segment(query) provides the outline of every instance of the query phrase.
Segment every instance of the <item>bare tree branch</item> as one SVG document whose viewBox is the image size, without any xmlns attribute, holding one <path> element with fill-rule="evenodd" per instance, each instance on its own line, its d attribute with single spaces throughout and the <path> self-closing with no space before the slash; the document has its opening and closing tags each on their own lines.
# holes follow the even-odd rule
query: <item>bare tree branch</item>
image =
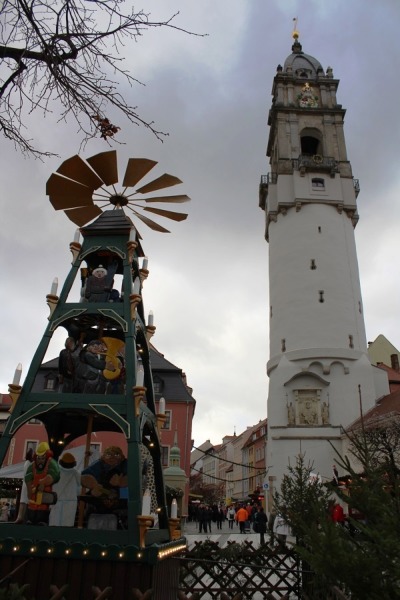
<svg viewBox="0 0 400 600">
<path fill-rule="evenodd" d="M 133 124 L 146 127 L 161 141 L 166 134 L 157 130 L 152 122 L 140 117 L 135 106 L 130 106 L 117 88 L 121 78 L 130 85 L 142 83 L 123 68 L 123 53 L 125 44 L 131 40 L 137 41 L 148 29 L 161 27 L 173 29 L 191 35 L 198 35 L 172 24 L 178 12 L 166 20 L 158 22 L 149 20 L 149 15 L 142 10 L 125 12 L 126 0 L 5 0 L 0 8 L 0 129 L 5 137 L 13 141 L 23 152 L 39 156 L 51 154 L 35 148 L 34 143 L 26 137 L 26 116 L 39 109 L 46 115 L 50 110 L 50 103 L 57 99 L 61 106 L 59 117 L 61 121 L 73 116 L 85 141 L 98 134 L 108 141 L 120 130 L 109 121 L 109 110 L 122 114 Z"/>
</svg>

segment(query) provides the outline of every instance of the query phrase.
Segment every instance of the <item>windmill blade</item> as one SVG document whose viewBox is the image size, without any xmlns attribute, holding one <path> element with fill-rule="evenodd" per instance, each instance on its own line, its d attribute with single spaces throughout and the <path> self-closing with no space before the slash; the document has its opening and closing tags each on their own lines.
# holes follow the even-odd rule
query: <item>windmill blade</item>
<svg viewBox="0 0 400 600">
<path fill-rule="evenodd" d="M 87 207 L 75 208 L 68 210 L 64 211 L 66 215 L 72 222 L 81 227 L 87 224 L 87 223 L 101 214 L 102 214 L 102 210 L 95 205 Z"/>
<path fill-rule="evenodd" d="M 104 183 L 106 185 L 110 185 L 114 184 L 118 182 L 117 155 L 115 150 L 97 154 L 87 159 L 87 161 Z"/>
<path fill-rule="evenodd" d="M 143 222 L 150 228 L 153 230 L 164 233 L 170 233 L 170 231 L 166 229 L 157 223 L 134 210 L 133 209 L 134 214 Z"/>
<path fill-rule="evenodd" d="M 59 173 L 94 190 L 102 186 L 103 182 L 77 154 L 63 162 L 56 172 Z"/>
<path fill-rule="evenodd" d="M 72 180 L 66 178 L 56 173 L 53 173 L 48 180 L 46 186 L 46 191 L 55 210 L 59 210 L 93 205 L 92 194 L 92 190 L 86 186 Z"/>
<path fill-rule="evenodd" d="M 158 164 L 157 162 L 149 159 L 141 158 L 130 158 L 127 166 L 124 178 L 122 185 L 125 187 L 132 187 L 136 185 L 154 166 Z"/>
<path fill-rule="evenodd" d="M 163 203 L 161 202 L 178 203 L 182 203 L 192 200 L 186 195 L 177 195 L 173 196 L 169 196 L 155 197 L 143 199 L 147 203 L 158 202 Z M 143 201 L 141 198 L 140 201 Z"/>
<path fill-rule="evenodd" d="M 188 215 L 184 213 L 179 213 L 172 211 L 149 207 L 145 207 L 143 210 L 171 219 L 178 222 L 182 221 L 186 219 Z"/>
<path fill-rule="evenodd" d="M 146 193 L 172 186 L 182 183 L 182 181 L 178 178 L 166 173 L 161 176 L 148 184 L 138 189 L 137 192 L 142 193 Z"/>
</svg>

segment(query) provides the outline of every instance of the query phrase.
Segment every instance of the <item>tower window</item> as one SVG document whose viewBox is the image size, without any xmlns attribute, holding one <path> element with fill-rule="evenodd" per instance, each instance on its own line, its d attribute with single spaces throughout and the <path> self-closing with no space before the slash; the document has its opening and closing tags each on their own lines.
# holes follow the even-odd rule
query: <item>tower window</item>
<svg viewBox="0 0 400 600">
<path fill-rule="evenodd" d="M 281 351 L 284 352 L 286 351 L 286 341 L 284 337 L 281 341 Z"/>
<path fill-rule="evenodd" d="M 319 302 L 322 303 L 325 301 L 324 296 L 324 292 L 325 291 L 321 290 L 319 292 Z"/>
<path fill-rule="evenodd" d="M 316 268 L 316 264 L 315 259 L 311 259 L 310 265 L 310 269 L 312 270 L 316 270 L 317 266 Z"/>
<path fill-rule="evenodd" d="M 321 154 L 320 149 L 320 143 L 318 139 L 314 137 L 310 136 L 302 136 L 301 139 L 301 150 L 302 154 L 310 155 L 312 156 L 317 154 Z"/>
<path fill-rule="evenodd" d="M 270 307 L 270 318 L 272 318 L 273 313 L 272 308 L 272 304 Z"/>
<path fill-rule="evenodd" d="M 313 178 L 312 181 L 312 188 L 315 189 L 325 189 L 325 182 L 323 178 Z"/>
<path fill-rule="evenodd" d="M 350 348 L 354 348 L 353 335 L 349 335 L 349 346 Z"/>
<path fill-rule="evenodd" d="M 322 230 L 320 226 L 318 226 L 318 233 L 321 233 Z"/>
</svg>

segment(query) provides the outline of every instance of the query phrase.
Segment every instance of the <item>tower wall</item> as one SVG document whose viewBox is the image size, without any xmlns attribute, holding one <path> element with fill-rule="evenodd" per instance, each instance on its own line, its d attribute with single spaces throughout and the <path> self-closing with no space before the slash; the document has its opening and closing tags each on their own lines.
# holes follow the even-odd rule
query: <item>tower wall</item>
<svg viewBox="0 0 400 600">
<path fill-rule="evenodd" d="M 266 369 L 269 377 L 267 464 L 271 490 L 278 488 L 289 463 L 294 464 L 298 454 L 302 453 L 324 480 L 332 480 L 332 465 L 342 448 L 343 429 L 358 418 L 361 412 L 370 409 L 379 397 L 389 392 L 386 374 L 372 366 L 368 357 L 354 229 L 358 220 L 357 207 L 358 181 L 354 180 L 346 149 L 344 130 L 345 109 L 337 102 L 336 93 L 339 83 L 328 66 L 326 74 L 317 59 L 303 53 L 301 44 L 296 40 L 283 66 L 278 66 L 272 89 L 273 100 L 268 123 L 270 127 L 267 154 L 270 158 L 271 174 L 262 177 L 260 188 L 260 206 L 266 214 L 266 238 L 269 244 L 270 329 L 270 358 Z"/>
<path fill-rule="evenodd" d="M 297 212 L 293 207 L 285 215 L 279 214 L 276 223 L 271 223 L 269 230 L 270 249 L 269 257 L 270 313 L 270 356 L 274 357 L 284 351 L 314 348 L 354 349 L 363 352 L 367 350 L 356 249 L 352 222 L 345 213 L 339 214 L 335 207 L 327 204 L 306 204 Z"/>
</svg>

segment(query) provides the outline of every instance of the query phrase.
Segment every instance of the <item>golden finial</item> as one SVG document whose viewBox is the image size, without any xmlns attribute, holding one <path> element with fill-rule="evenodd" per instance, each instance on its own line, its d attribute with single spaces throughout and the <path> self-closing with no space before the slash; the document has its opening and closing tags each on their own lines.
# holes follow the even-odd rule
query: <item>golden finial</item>
<svg viewBox="0 0 400 600">
<path fill-rule="evenodd" d="M 293 28 L 292 37 L 297 41 L 299 37 L 299 32 L 297 29 L 298 18 L 296 17 L 294 18 L 293 19 Z"/>
</svg>

